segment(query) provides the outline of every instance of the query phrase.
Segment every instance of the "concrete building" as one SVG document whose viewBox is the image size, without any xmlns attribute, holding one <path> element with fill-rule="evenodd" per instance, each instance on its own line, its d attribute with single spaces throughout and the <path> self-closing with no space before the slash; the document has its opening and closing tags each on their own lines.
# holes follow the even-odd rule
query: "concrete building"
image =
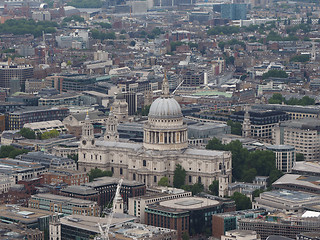
<svg viewBox="0 0 320 240">
<path fill-rule="evenodd" d="M 227 231 L 237 230 L 239 225 L 238 226 L 238 221 L 241 219 L 246 218 L 250 218 L 254 219 L 259 217 L 260 216 L 265 215 L 268 213 L 263 209 L 251 209 L 249 210 L 237 211 L 224 213 L 214 214 L 213 213 L 212 220 L 212 236 L 219 239 L 221 238 L 221 236 L 225 235 Z"/>
<path fill-rule="evenodd" d="M 13 184 L 10 185 L 16 184 L 21 180 L 26 180 L 38 177 L 42 175 L 43 173 L 47 171 L 47 169 L 42 165 L 38 163 L 33 163 L 11 159 L 0 159 L 0 173 L 6 175 L 12 176 L 14 179 Z"/>
<path fill-rule="evenodd" d="M 292 169 L 292 173 L 295 174 L 305 175 L 312 176 L 320 176 L 320 163 L 318 162 L 311 162 L 304 161 L 300 162 L 296 162 L 296 163 Z"/>
<path fill-rule="evenodd" d="M 85 173 L 78 171 L 66 169 L 52 169 L 42 175 L 42 179 L 41 182 L 45 184 L 56 185 L 63 183 L 69 185 L 69 186 L 74 185 L 81 185 L 85 184 L 89 182 L 89 176 Z"/>
<path fill-rule="evenodd" d="M 293 215 L 287 215 L 271 214 L 262 219 L 243 219 L 239 220 L 239 230 L 245 230 L 256 231 L 260 235 L 262 240 L 266 240 L 269 236 L 274 235 L 287 237 L 292 239 L 296 239 L 296 235 L 302 232 L 309 232 L 318 231 L 320 227 L 319 217 L 301 217 Z M 277 239 L 281 239 L 280 237 Z"/>
<path fill-rule="evenodd" d="M 296 238 L 298 240 L 319 240 L 320 238 L 320 232 L 318 231 L 316 232 L 306 232 L 298 234 Z"/>
<path fill-rule="evenodd" d="M 40 194 L 32 195 L 27 205 L 31 208 L 39 209 L 48 211 L 53 212 L 61 213 L 65 215 L 73 215 L 71 214 L 90 216 L 100 216 L 100 208 L 96 202 L 89 201 L 76 198 L 66 197 L 57 195 L 47 194 Z"/>
<path fill-rule="evenodd" d="M 38 122 L 54 120 L 58 120 L 62 121 L 69 113 L 69 109 L 65 108 L 39 107 L 25 107 L 25 108 L 11 112 L 6 114 L 7 118 L 6 125 L 8 130 L 20 130 L 24 125 L 24 124 L 32 122 Z"/>
<path fill-rule="evenodd" d="M 166 78 L 163 85 L 163 92 L 162 96 L 155 100 L 152 104 L 149 112 L 148 121 L 144 126 L 144 143 L 128 143 L 103 140 L 95 140 L 93 132 L 93 127 L 88 116 L 88 118 L 82 130 L 82 136 L 79 148 L 79 169 L 87 172 L 96 167 L 103 169 L 112 171 L 115 177 L 123 177 L 129 180 L 136 180 L 140 182 L 144 182 L 147 186 L 152 186 L 157 185 L 158 181 L 164 176 L 169 177 L 169 185 L 173 182 L 174 171 L 178 162 L 186 171 L 188 184 L 193 184 L 199 182 L 203 184 L 205 188 L 208 188 L 212 181 L 217 179 L 220 173 L 219 166 L 225 165 L 226 173 L 231 181 L 231 153 L 226 151 L 217 151 L 188 148 L 187 126 L 183 121 L 183 116 L 179 105 L 176 100 L 170 97 L 168 83 Z"/>
<path fill-rule="evenodd" d="M 246 20 L 247 9 L 247 5 L 245 4 L 239 4 L 234 3 L 230 4 L 221 4 L 221 17 L 222 19 L 239 20 Z"/>
<path fill-rule="evenodd" d="M 31 78 L 33 78 L 33 67 L 30 65 L 18 65 L 12 64 L 9 62 L 6 64 L 1 64 L 0 67 L 0 87 L 6 88 L 10 88 L 10 79 L 15 78 L 19 79 L 20 83 L 20 87 L 23 92 L 25 89 L 25 83 L 26 79 Z"/>
<path fill-rule="evenodd" d="M 286 174 L 280 178 L 273 183 L 272 185 L 273 189 L 285 189 L 295 191 L 299 191 L 311 193 L 316 194 L 320 194 L 320 187 L 317 182 L 320 182 L 320 176 L 312 176 L 293 174 Z"/>
<path fill-rule="evenodd" d="M 41 151 L 37 151 L 39 152 L 28 152 L 27 154 L 19 155 L 17 158 L 25 162 L 29 162 L 38 163 L 46 167 L 47 168 L 58 168 L 71 170 L 75 170 L 77 169 L 76 164 L 74 160 L 68 158 L 64 158 L 45 153 Z"/>
<path fill-rule="evenodd" d="M 258 234 L 254 231 L 246 230 L 230 230 L 232 231 L 227 231 L 225 235 L 221 236 L 221 240 L 261 240 L 261 239 Z"/>
<path fill-rule="evenodd" d="M 268 148 L 266 149 L 274 152 L 276 157 L 276 166 L 278 170 L 289 173 L 292 171 L 292 167 L 294 166 L 296 162 L 296 158 L 295 147 L 287 145 L 272 145 L 265 147 Z"/>
<path fill-rule="evenodd" d="M 280 145 L 284 144 L 287 145 L 294 146 L 297 153 L 302 153 L 304 156 L 306 161 L 315 161 L 320 159 L 320 119 L 308 118 L 296 120 L 291 120 L 286 122 L 280 123 L 279 127 L 275 128 L 275 144 Z"/>
<path fill-rule="evenodd" d="M 168 228 L 176 230 L 178 233 L 178 239 L 180 239 L 184 233 L 193 234 L 203 233 L 205 231 L 211 231 L 212 227 L 212 215 L 215 213 L 220 213 L 224 211 L 224 205 L 223 203 L 213 199 L 197 197 L 183 197 L 185 198 L 180 198 L 163 201 L 155 204 L 148 205 L 145 209 L 146 214 L 145 219 L 146 224 L 155 226 Z"/>
<path fill-rule="evenodd" d="M 270 211 L 276 210 L 294 212 L 301 212 L 309 205 L 318 203 L 320 200 L 320 195 L 302 192 L 298 191 L 286 190 L 272 190 L 274 191 L 265 192 L 261 193 L 259 197 L 255 198 L 253 204 L 253 208 L 257 209 L 258 208 L 264 208 Z"/>
<path fill-rule="evenodd" d="M 32 123 L 28 123 L 24 124 L 23 128 L 28 128 L 34 131 L 37 135 L 39 133 L 41 134 L 45 132 L 47 132 L 51 130 L 56 130 L 60 133 L 64 133 L 68 130 L 60 120 L 53 120 L 51 121 L 38 122 Z"/>
<path fill-rule="evenodd" d="M 39 106 L 59 106 L 63 105 L 70 106 L 78 106 L 83 105 L 83 103 L 82 94 L 78 93 L 68 92 L 69 93 L 64 93 L 51 96 L 41 97 L 38 102 Z"/>
<path fill-rule="evenodd" d="M 140 222 L 142 223 L 146 223 L 145 218 L 145 209 L 147 205 L 152 204 L 171 199 L 175 199 L 180 198 L 189 197 L 193 196 L 191 192 L 187 192 L 183 190 L 179 189 L 167 188 L 168 189 L 163 189 L 162 193 L 149 193 L 145 195 L 127 199 L 129 200 L 128 205 L 128 213 L 133 216 L 140 218 Z"/>
<path fill-rule="evenodd" d="M 145 239 L 156 240 L 177 240 L 177 232 L 174 230 L 157 227 L 150 226 L 142 224 L 134 223 L 135 218 L 131 216 L 124 214 L 119 214 L 115 213 L 111 223 L 111 226 L 109 232 L 109 240 L 116 240 L 120 239 L 127 240 L 134 240 L 132 239 L 141 240 Z M 100 236 L 99 223 L 102 225 L 102 230 L 105 230 L 105 227 L 108 223 L 108 218 L 103 218 L 90 216 L 72 215 L 71 216 L 60 218 L 58 222 L 53 225 L 55 225 L 52 233 L 58 232 L 57 236 L 60 239 L 74 239 L 80 236 L 84 239 L 89 239 L 93 236 Z M 50 235 L 51 240 L 52 235 Z"/>
<path fill-rule="evenodd" d="M 0 238 L 3 239 L 8 239 L 10 240 L 17 239 L 18 236 L 20 239 L 35 240 L 44 240 L 44 232 L 39 230 L 40 229 L 29 229 L 19 226 L 19 224 L 8 224 L 0 222 L 0 227 L 2 231 L 0 233 Z"/>
</svg>

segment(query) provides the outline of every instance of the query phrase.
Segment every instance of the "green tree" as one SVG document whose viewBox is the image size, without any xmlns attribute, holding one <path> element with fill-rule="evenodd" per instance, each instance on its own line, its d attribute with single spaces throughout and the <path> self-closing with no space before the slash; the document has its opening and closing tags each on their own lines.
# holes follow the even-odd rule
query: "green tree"
<svg viewBox="0 0 320 240">
<path fill-rule="evenodd" d="M 63 20 L 63 22 L 67 23 L 68 22 L 74 21 L 79 22 L 83 22 L 85 21 L 84 18 L 83 18 L 78 15 L 73 15 L 69 17 L 65 17 Z"/>
<path fill-rule="evenodd" d="M 41 138 L 42 140 L 58 137 L 60 135 L 59 131 L 54 129 L 55 130 L 52 130 L 45 132 L 41 134 Z"/>
<path fill-rule="evenodd" d="M 266 79 L 271 77 L 282 78 L 288 78 L 288 76 L 286 72 L 282 70 L 276 70 L 272 69 L 274 70 L 269 70 L 268 72 L 263 74 L 262 77 L 262 79 Z"/>
<path fill-rule="evenodd" d="M 103 177 L 105 176 L 112 177 L 112 175 L 113 175 L 111 171 L 104 171 L 98 168 L 93 168 L 95 169 L 91 169 L 88 175 L 89 175 L 89 180 L 90 182 L 94 180 L 96 178 Z"/>
<path fill-rule="evenodd" d="M 272 184 L 274 182 L 282 176 L 283 176 L 283 174 L 280 170 L 276 169 L 274 169 L 271 171 L 270 172 L 268 180 L 268 186 L 269 188 Z"/>
<path fill-rule="evenodd" d="M 11 152 L 15 150 L 16 149 L 12 146 L 6 145 L 2 146 L 1 145 L 0 152 L 0 158 L 4 158 L 8 157 Z"/>
<path fill-rule="evenodd" d="M 201 183 L 199 182 L 192 185 L 192 190 L 191 190 L 193 195 L 195 195 L 204 191 L 204 185 Z"/>
<path fill-rule="evenodd" d="M 231 197 L 235 202 L 237 211 L 241 210 L 250 209 L 252 208 L 252 204 L 250 198 L 238 192 L 235 192 Z"/>
<path fill-rule="evenodd" d="M 249 183 L 253 182 L 254 179 L 257 175 L 257 170 L 255 168 L 251 168 L 247 170 L 244 170 L 243 175 L 242 181 L 243 180 L 245 182 L 251 182 Z"/>
<path fill-rule="evenodd" d="M 260 194 L 264 192 L 264 190 L 262 189 L 256 189 L 253 193 L 253 199 L 260 196 Z"/>
<path fill-rule="evenodd" d="M 173 182 L 173 186 L 176 188 L 180 188 L 185 184 L 186 172 L 184 168 L 179 164 L 178 165 L 177 163 L 176 168 L 174 172 Z"/>
<path fill-rule="evenodd" d="M 241 123 L 237 122 L 233 122 L 232 120 L 228 120 L 227 123 L 227 125 L 231 127 L 231 134 L 233 134 L 241 136 L 242 134 L 242 127 Z"/>
<path fill-rule="evenodd" d="M 212 194 L 216 196 L 220 195 L 219 194 L 219 182 L 218 180 L 214 180 L 210 186 L 209 184 L 209 189 Z"/>
<path fill-rule="evenodd" d="M 289 60 L 292 62 L 299 62 L 304 63 L 310 61 L 310 55 L 308 54 L 301 54 L 299 55 L 294 56 Z"/>
<path fill-rule="evenodd" d="M 30 151 L 23 149 L 13 149 L 15 150 L 11 151 L 8 157 L 10 158 L 14 158 L 13 159 L 17 156 L 25 153 L 27 153 Z"/>
<path fill-rule="evenodd" d="M 169 186 L 169 181 L 168 177 L 163 177 L 159 180 L 158 185 L 159 186 Z"/>
<path fill-rule="evenodd" d="M 190 238 L 188 233 L 186 232 L 185 231 L 182 235 L 182 240 L 189 240 Z"/>
<path fill-rule="evenodd" d="M 305 159 L 304 154 L 300 153 L 296 153 L 296 161 L 304 161 Z"/>
<path fill-rule="evenodd" d="M 36 138 L 36 134 L 35 133 L 32 129 L 28 128 L 22 128 L 19 132 L 21 135 L 22 136 L 28 139 L 34 139 Z"/>
<path fill-rule="evenodd" d="M 270 99 L 268 101 L 269 104 L 282 104 L 280 103 L 285 102 L 285 98 L 281 95 L 283 94 L 278 93 L 274 93 Z"/>
</svg>

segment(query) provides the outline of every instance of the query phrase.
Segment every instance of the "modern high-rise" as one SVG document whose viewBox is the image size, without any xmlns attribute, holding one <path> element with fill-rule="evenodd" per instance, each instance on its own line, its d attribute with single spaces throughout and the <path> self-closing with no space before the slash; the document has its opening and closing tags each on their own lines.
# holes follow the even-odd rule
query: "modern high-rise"
<svg viewBox="0 0 320 240">
<path fill-rule="evenodd" d="M 33 66 L 29 65 L 17 65 L 9 63 L 7 64 L 1 64 L 0 67 L 0 87 L 6 88 L 10 88 L 12 85 L 14 80 L 17 79 L 20 81 L 20 87 L 23 92 L 25 88 L 25 83 L 26 79 L 33 78 Z"/>
<path fill-rule="evenodd" d="M 221 7 L 221 17 L 222 19 L 239 20 L 246 20 L 247 9 L 247 5 L 245 4 L 222 4 Z"/>
</svg>

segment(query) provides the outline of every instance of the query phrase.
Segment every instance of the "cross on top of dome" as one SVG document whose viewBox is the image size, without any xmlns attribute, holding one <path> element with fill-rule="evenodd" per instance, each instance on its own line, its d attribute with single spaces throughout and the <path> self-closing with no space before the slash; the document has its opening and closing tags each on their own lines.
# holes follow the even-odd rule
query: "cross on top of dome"
<svg viewBox="0 0 320 240">
<path fill-rule="evenodd" d="M 169 98 L 170 96 L 169 87 L 168 78 L 167 80 L 166 70 L 164 73 L 164 79 L 162 85 L 162 96 L 165 98 Z"/>
</svg>

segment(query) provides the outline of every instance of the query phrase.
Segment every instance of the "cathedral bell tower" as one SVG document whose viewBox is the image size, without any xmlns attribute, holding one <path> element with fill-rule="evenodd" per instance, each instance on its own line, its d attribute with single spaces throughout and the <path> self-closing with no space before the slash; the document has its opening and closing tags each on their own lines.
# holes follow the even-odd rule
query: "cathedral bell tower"
<svg viewBox="0 0 320 240">
<path fill-rule="evenodd" d="M 89 115 L 87 111 L 86 119 L 85 117 L 85 122 L 82 128 L 82 134 L 81 141 L 80 143 L 82 147 L 88 147 L 93 146 L 95 145 L 94 132 L 94 128 L 90 121 Z"/>
<path fill-rule="evenodd" d="M 229 178 L 229 177 L 226 173 L 225 163 L 223 160 L 222 166 L 221 173 L 219 177 L 219 197 L 226 197 L 228 194 Z"/>
<path fill-rule="evenodd" d="M 117 119 L 113 114 L 114 113 L 110 113 L 110 114 L 106 122 L 106 130 L 104 136 L 104 140 L 107 141 L 117 142 L 119 139 L 119 135 L 117 129 L 118 120 Z"/>
<path fill-rule="evenodd" d="M 245 137 L 250 137 L 251 135 L 251 128 L 250 115 L 248 111 L 248 109 L 249 108 L 245 107 L 245 111 L 244 118 L 242 125 L 242 136 Z"/>
</svg>

